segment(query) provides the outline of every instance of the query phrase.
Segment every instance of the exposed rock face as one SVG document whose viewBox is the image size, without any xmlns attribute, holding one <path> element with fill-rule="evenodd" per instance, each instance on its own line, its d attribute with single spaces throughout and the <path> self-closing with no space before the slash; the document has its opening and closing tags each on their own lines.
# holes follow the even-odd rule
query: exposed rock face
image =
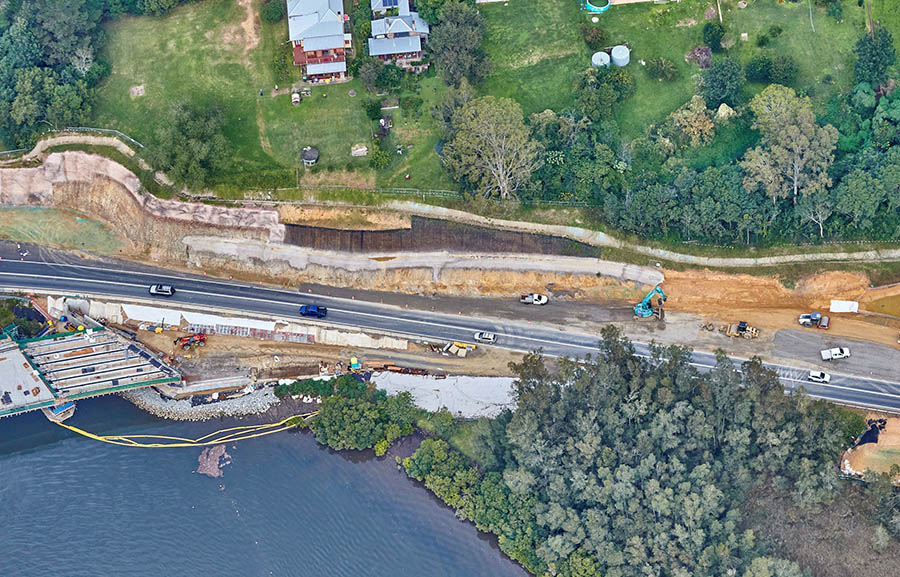
<svg viewBox="0 0 900 577">
<path fill-rule="evenodd" d="M 198 458 L 199 465 L 196 472 L 214 478 L 223 477 L 222 467 L 230 463 L 230 456 L 226 453 L 226 448 L 224 444 L 220 444 L 204 449 Z"/>
<path fill-rule="evenodd" d="M 736 112 L 731 107 L 724 103 L 722 103 L 718 108 L 716 114 L 716 119 L 719 121 L 725 121 L 735 116 Z"/>
<path fill-rule="evenodd" d="M 138 177 L 123 166 L 102 156 L 75 151 L 48 154 L 40 167 L 0 169 L 0 206 L 54 206 L 83 212 L 108 223 L 134 242 L 159 247 L 167 237 L 201 233 L 212 235 L 256 239 L 277 242 L 284 240 L 284 228 L 276 210 L 223 207 L 156 198 L 143 192 Z M 183 250 L 178 242 L 168 247 L 177 252 Z"/>
</svg>

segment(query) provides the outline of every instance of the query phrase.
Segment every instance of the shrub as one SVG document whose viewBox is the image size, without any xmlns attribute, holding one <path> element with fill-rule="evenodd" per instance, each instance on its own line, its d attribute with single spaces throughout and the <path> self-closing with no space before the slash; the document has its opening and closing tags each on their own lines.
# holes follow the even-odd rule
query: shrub
<svg viewBox="0 0 900 577">
<path fill-rule="evenodd" d="M 581 28 L 582 35 L 588 47 L 594 51 L 599 50 L 607 46 L 609 42 L 608 33 L 602 27 L 583 24 Z"/>
<path fill-rule="evenodd" d="M 373 121 L 379 120 L 381 117 L 381 103 L 379 100 L 367 99 L 364 105 L 366 112 L 368 118 Z"/>
<path fill-rule="evenodd" d="M 602 83 L 606 84 L 612 88 L 618 96 L 618 101 L 622 101 L 627 99 L 634 93 L 635 83 L 633 76 L 623 68 L 616 67 L 606 73 L 603 77 Z"/>
<path fill-rule="evenodd" d="M 771 82 L 787 86 L 792 85 L 796 78 L 798 67 L 793 57 L 783 53 L 772 60 L 771 73 Z"/>
<path fill-rule="evenodd" d="M 715 125 L 711 114 L 701 96 L 695 95 L 690 101 L 671 114 L 669 118 L 674 135 L 681 144 L 692 147 L 697 147 L 709 144 L 715 135 Z"/>
<path fill-rule="evenodd" d="M 272 65 L 272 72 L 276 83 L 285 83 L 289 81 L 291 77 L 293 63 L 292 52 L 285 50 L 275 50 L 273 54 Z"/>
<path fill-rule="evenodd" d="M 647 72 L 650 76 L 659 80 L 670 81 L 675 80 L 678 76 L 678 70 L 674 63 L 668 59 L 660 57 L 647 61 Z"/>
<path fill-rule="evenodd" d="M 267 0 L 260 10 L 260 18 L 264 21 L 270 23 L 276 23 L 282 20 L 286 14 L 286 3 L 282 0 Z"/>
<path fill-rule="evenodd" d="M 763 34 L 758 37 L 756 41 L 756 45 L 759 47 L 766 47 L 771 39 L 767 34 Z"/>
<path fill-rule="evenodd" d="M 727 57 L 726 59 L 714 61 L 708 70 L 704 73 L 701 86 L 701 93 L 708 106 L 715 109 L 723 102 L 733 107 L 740 96 L 745 81 L 743 70 L 739 63 L 733 59 Z"/>
<path fill-rule="evenodd" d="M 782 33 L 783 29 L 779 25 L 775 24 L 770 26 L 767 31 L 767 35 L 773 39 L 777 37 Z"/>
<path fill-rule="evenodd" d="M 843 19 L 843 13 L 842 4 L 840 0 L 833 0 L 828 3 L 827 10 L 827 14 L 835 20 L 839 22 Z"/>
<path fill-rule="evenodd" d="M 747 80 L 751 82 L 763 83 L 767 83 L 771 80 L 772 74 L 772 58 L 767 54 L 758 54 L 749 60 L 745 67 L 745 75 Z"/>
<path fill-rule="evenodd" d="M 400 100 L 400 106 L 403 112 L 408 115 L 417 116 L 421 115 L 421 108 L 424 102 L 422 98 L 418 96 L 412 95 L 403 97 Z"/>
<path fill-rule="evenodd" d="M 382 169 L 387 167 L 390 163 L 392 159 L 392 156 L 390 152 L 382 149 L 377 140 L 373 140 L 369 153 L 370 159 L 370 167 L 377 169 Z"/>
<path fill-rule="evenodd" d="M 714 22 L 707 22 L 703 28 L 703 41 L 705 45 L 709 46 L 712 51 L 717 53 L 723 51 L 722 40 L 725 34 L 725 29 L 722 23 L 713 21 Z"/>
</svg>

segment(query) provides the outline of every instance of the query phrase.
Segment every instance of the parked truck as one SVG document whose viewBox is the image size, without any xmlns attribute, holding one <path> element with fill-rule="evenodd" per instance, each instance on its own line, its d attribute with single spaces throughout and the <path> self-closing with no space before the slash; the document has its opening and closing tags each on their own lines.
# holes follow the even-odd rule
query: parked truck
<svg viewBox="0 0 900 577">
<path fill-rule="evenodd" d="M 520 295 L 520 303 L 524 304 L 543 305 L 547 304 L 549 299 L 546 295 L 535 293 L 528 294 Z"/>
<path fill-rule="evenodd" d="M 801 326 L 810 327 L 816 326 L 819 322 L 822 316 L 820 312 L 814 312 L 807 314 L 803 314 L 798 318 L 798 322 Z"/>
<path fill-rule="evenodd" d="M 814 312 L 807 314 L 802 314 L 798 319 L 798 323 L 802 326 L 811 328 L 816 327 L 822 329 L 828 329 L 830 325 L 830 319 L 828 316 L 824 316 L 818 312 Z"/>
<path fill-rule="evenodd" d="M 849 358 L 850 356 L 850 349 L 843 347 L 839 347 L 835 348 L 827 349 L 820 351 L 821 357 L 823 361 L 842 359 Z"/>
</svg>

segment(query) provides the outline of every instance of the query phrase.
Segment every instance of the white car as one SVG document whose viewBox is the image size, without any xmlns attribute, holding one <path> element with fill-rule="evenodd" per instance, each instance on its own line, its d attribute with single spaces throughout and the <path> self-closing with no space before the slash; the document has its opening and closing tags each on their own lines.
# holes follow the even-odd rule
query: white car
<svg viewBox="0 0 900 577">
<path fill-rule="evenodd" d="M 817 383 L 821 383 L 825 384 L 829 383 L 831 379 L 831 375 L 825 372 L 821 371 L 810 371 L 807 377 L 809 381 Z"/>
<path fill-rule="evenodd" d="M 169 297 L 175 295 L 175 289 L 171 285 L 161 284 L 154 284 L 149 287 L 149 294 L 156 296 L 162 296 Z"/>
<path fill-rule="evenodd" d="M 838 347 L 836 348 L 828 349 L 820 351 L 820 354 L 823 361 L 836 360 L 841 359 L 845 359 L 850 357 L 850 349 L 843 347 Z"/>
<path fill-rule="evenodd" d="M 520 302 L 524 304 L 543 305 L 547 304 L 549 300 L 548 296 L 541 294 L 535 293 L 520 295 Z"/>
<path fill-rule="evenodd" d="M 477 342 L 489 344 L 492 344 L 496 342 L 496 336 L 493 332 L 482 331 L 481 332 L 475 333 L 473 338 Z"/>
</svg>

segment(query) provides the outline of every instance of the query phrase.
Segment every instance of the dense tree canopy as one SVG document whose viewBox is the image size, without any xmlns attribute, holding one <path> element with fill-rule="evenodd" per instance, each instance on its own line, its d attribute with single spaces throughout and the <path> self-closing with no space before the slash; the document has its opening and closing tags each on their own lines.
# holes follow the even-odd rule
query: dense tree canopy
<svg viewBox="0 0 900 577">
<path fill-rule="evenodd" d="M 857 83 L 864 82 L 876 86 L 886 83 L 888 70 L 896 61 L 896 54 L 892 34 L 884 26 L 878 26 L 872 34 L 864 34 L 858 41 L 856 45 L 857 60 L 855 64 L 854 72 Z"/>
<path fill-rule="evenodd" d="M 798 577 L 804 574 L 796 564 L 765 555 L 754 532 L 743 527 L 740 506 L 748 490 L 768 479 L 792 487 L 795 502 L 807 506 L 830 499 L 836 480 L 833 463 L 851 436 L 865 425 L 858 416 L 845 421 L 845 411 L 823 402 L 814 402 L 802 394 L 787 398 L 776 375 L 754 358 L 739 371 L 722 355 L 713 371 L 701 374 L 690 365 L 691 351 L 677 347 L 654 348 L 649 359 L 634 358 L 632 345 L 610 327 L 604 330 L 597 357 L 579 363 L 565 362 L 552 373 L 539 355 L 529 355 L 515 367 L 517 409 L 492 421 L 480 421 L 473 445 L 481 470 L 474 467 L 441 440 L 428 439 L 404 464 L 406 471 L 483 530 L 497 533 L 501 548 L 537 574 L 586 577 L 600 575 L 622 577 L 660 575 L 703 577 L 725 575 Z"/>
<path fill-rule="evenodd" d="M 756 125 L 763 137 L 761 145 L 747 152 L 742 165 L 747 172 L 745 184 L 749 190 L 760 186 L 772 199 L 774 204 L 781 198 L 792 198 L 795 205 L 800 195 L 823 193 L 832 183 L 827 171 L 833 161 L 833 154 L 838 138 L 837 130 L 830 125 L 818 126 L 808 98 L 799 98 L 792 89 L 778 85 L 770 85 L 750 102 L 750 107 L 756 118 Z"/>
<path fill-rule="evenodd" d="M 223 133 L 225 118 L 221 110 L 213 105 L 197 106 L 182 102 L 174 105 L 165 120 L 159 124 L 156 133 L 156 141 L 143 152 L 152 164 L 163 169 L 174 181 L 196 188 L 202 188 L 210 183 L 215 172 L 226 166 L 230 159 L 230 146 Z"/>
<path fill-rule="evenodd" d="M 485 25 L 482 16 L 472 4 L 458 0 L 447 0 L 440 9 L 439 24 L 433 29 L 429 39 L 429 48 L 442 77 L 448 85 L 458 86 L 463 77 L 475 85 L 487 76 L 490 70 L 490 62 L 481 45 L 485 31 Z"/>
<path fill-rule="evenodd" d="M 540 164 L 540 145 L 532 139 L 523 121 L 521 107 L 514 100 L 487 96 L 468 102 L 456 111 L 453 118 L 455 136 L 443 149 L 445 163 L 449 171 L 460 180 L 471 184 L 486 196 L 497 196 L 503 199 L 513 196 L 526 185 L 532 173 Z"/>
</svg>

